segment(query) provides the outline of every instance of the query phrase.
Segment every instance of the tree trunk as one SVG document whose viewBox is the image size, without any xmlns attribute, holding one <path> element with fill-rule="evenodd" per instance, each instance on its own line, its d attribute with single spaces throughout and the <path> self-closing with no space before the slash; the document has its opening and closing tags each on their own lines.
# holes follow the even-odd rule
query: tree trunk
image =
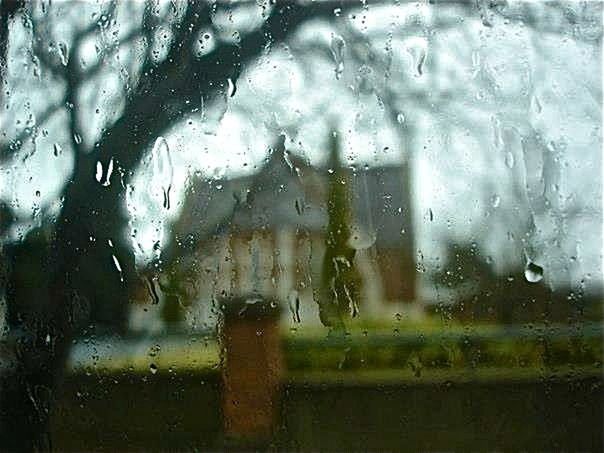
<svg viewBox="0 0 604 453">
<path fill-rule="evenodd" d="M 125 329 L 129 287 L 136 277 L 133 250 L 126 235 L 127 221 L 124 204 L 125 188 L 149 145 L 176 121 L 224 88 L 229 77 L 235 82 L 242 68 L 263 53 L 268 42 L 273 45 L 283 40 L 308 18 L 332 17 L 334 5 L 341 2 L 326 2 L 302 6 L 288 2 L 275 6 L 263 27 L 247 34 L 238 44 L 224 43 L 202 58 L 194 59 L 190 51 L 195 35 L 197 21 L 207 17 L 207 2 L 189 2 L 189 10 L 177 42 L 164 62 L 145 70 L 120 119 L 105 133 L 95 149 L 88 152 L 77 152 L 74 171 L 63 192 L 63 208 L 52 233 L 47 238 L 41 229 L 31 232 L 24 240 L 8 249 L 6 255 L 10 264 L 7 279 L 8 334 L 0 349 L 0 451 L 29 451 L 50 448 L 48 422 L 54 393 L 66 364 L 70 343 L 81 327 L 92 317 L 98 324 L 119 331 Z M 98 161 L 105 171 L 112 159 L 115 169 L 109 185 L 102 185 L 94 178 Z M 181 251 L 175 251 L 173 257 L 177 258 Z"/>
</svg>

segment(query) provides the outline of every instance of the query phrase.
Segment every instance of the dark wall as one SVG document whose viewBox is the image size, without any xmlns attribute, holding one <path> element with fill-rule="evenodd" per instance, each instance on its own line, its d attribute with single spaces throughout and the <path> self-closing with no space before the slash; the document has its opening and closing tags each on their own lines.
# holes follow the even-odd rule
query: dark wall
<svg viewBox="0 0 604 453">
<path fill-rule="evenodd" d="M 281 423 L 272 447 L 278 450 L 297 451 L 420 451 L 518 450 L 531 451 L 602 451 L 603 401 L 602 377 L 549 381 L 515 381 L 380 385 L 289 384 L 284 389 Z M 211 375 L 189 374 L 160 370 L 157 374 L 100 376 L 80 374 L 71 377 L 62 389 L 53 427 L 53 447 L 58 451 L 123 451 L 127 450 L 164 451 L 214 451 L 223 449 L 219 378 L 217 373 Z"/>
</svg>

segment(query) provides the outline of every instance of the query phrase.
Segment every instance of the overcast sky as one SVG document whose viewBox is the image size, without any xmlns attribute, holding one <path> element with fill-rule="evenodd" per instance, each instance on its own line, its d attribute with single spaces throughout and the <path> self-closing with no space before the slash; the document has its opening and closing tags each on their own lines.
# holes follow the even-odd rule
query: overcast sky
<svg viewBox="0 0 604 453">
<path fill-rule="evenodd" d="M 152 254 L 153 243 L 162 238 L 170 220 L 177 216 L 188 176 L 196 172 L 207 176 L 228 177 L 254 172 L 279 134 L 286 134 L 286 147 L 317 165 L 325 158 L 325 143 L 330 125 L 336 125 L 343 138 L 343 159 L 361 167 L 405 162 L 412 167 L 417 248 L 429 269 L 442 259 L 447 240 L 476 241 L 502 273 L 512 262 L 529 259 L 544 267 L 544 279 L 553 286 L 569 277 L 575 283 L 587 279 L 587 288 L 601 283 L 602 255 L 601 4 L 569 3 L 558 13 L 545 4 L 532 4 L 539 25 L 551 24 L 552 31 L 536 30 L 514 19 L 524 4 L 512 1 L 504 14 L 485 17 L 450 6 L 437 7 L 420 2 L 393 6 L 371 7 L 353 17 L 334 10 L 334 22 L 308 22 L 287 43 L 271 47 L 234 82 L 226 80 L 224 96 L 204 101 L 203 108 L 190 113 L 158 140 L 143 162 L 129 190 L 129 210 L 138 233 L 136 250 L 141 261 Z M 24 149 L 17 160 L 0 164 L 0 196 L 34 224 L 40 219 L 39 206 L 59 207 L 58 192 L 73 162 L 65 129 L 66 115 L 59 113 L 44 126 L 48 133 L 37 138 L 35 149 Z M 0 116 L 0 129 L 13 133 L 16 119 L 26 122 L 30 112 L 42 111 L 42 103 L 60 95 L 61 88 L 43 73 L 38 75 L 27 51 L 28 37 L 25 28 L 11 35 L 11 62 L 20 78 L 12 81 L 8 114 Z M 93 85 L 80 92 L 89 131 L 83 131 L 83 139 L 92 145 L 103 123 L 94 112 L 118 106 L 123 83 L 112 66 L 99 82 L 109 94 L 101 102 L 92 97 Z M 246 14 L 215 17 L 225 35 L 241 34 L 260 23 L 260 9 L 251 3 Z M 69 24 L 90 13 L 57 21 L 56 28 L 69 37 Z M 89 43 L 79 56 L 83 62 L 94 63 L 95 43 Z M 121 34 L 133 25 L 124 12 L 115 25 Z M 213 36 L 209 34 L 200 41 L 199 52 L 211 51 Z M 171 183 L 171 209 L 163 208 L 163 189 Z M 527 232 L 524 224 L 532 217 L 535 228 Z M 571 12 L 576 19 L 573 26 L 563 20 Z"/>
</svg>

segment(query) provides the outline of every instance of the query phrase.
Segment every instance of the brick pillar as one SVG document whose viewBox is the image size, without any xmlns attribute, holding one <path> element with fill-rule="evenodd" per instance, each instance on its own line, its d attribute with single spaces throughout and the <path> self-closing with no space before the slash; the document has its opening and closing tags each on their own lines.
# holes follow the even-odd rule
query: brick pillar
<svg viewBox="0 0 604 453">
<path fill-rule="evenodd" d="M 232 447 L 250 448 L 268 445 L 277 424 L 280 405 L 280 386 L 283 373 L 283 364 L 279 326 L 279 304 L 253 297 L 224 300 L 223 305 L 223 321 L 221 335 L 223 351 L 222 381 L 223 385 L 223 416 L 226 441 Z"/>
</svg>

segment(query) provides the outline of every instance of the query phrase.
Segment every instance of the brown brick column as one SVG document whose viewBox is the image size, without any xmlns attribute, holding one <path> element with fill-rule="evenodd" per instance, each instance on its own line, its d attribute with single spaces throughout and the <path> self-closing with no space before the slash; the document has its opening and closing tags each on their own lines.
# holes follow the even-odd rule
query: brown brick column
<svg viewBox="0 0 604 453">
<path fill-rule="evenodd" d="M 246 449 L 268 445 L 277 424 L 280 405 L 280 388 L 283 371 L 283 363 L 279 330 L 279 308 L 277 303 L 252 297 L 225 300 L 223 307 L 223 323 L 221 331 L 223 354 L 222 378 L 223 384 L 223 418 L 227 445 L 233 448 L 242 448 Z"/>
</svg>

